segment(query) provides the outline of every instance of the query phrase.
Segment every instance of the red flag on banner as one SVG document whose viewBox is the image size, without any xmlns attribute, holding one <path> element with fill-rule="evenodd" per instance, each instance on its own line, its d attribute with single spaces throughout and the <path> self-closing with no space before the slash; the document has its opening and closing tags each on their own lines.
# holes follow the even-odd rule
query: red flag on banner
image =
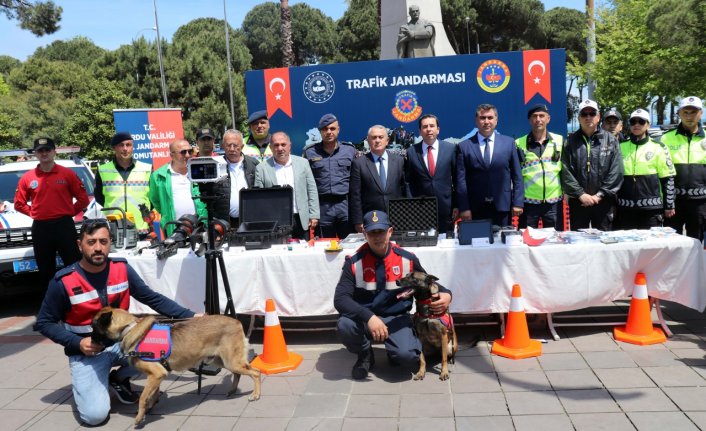
<svg viewBox="0 0 706 431">
<path fill-rule="evenodd" d="M 264 70 L 264 77 L 266 100 L 267 115 L 269 119 L 279 109 L 292 118 L 291 98 L 290 87 L 289 72 L 288 68 L 277 68 L 275 69 L 268 69 Z"/>
<path fill-rule="evenodd" d="M 550 54 L 550 50 L 532 50 L 523 52 L 524 80 L 524 93 L 525 105 L 534 95 L 538 94 L 544 98 L 547 102 L 551 103 Z"/>
</svg>

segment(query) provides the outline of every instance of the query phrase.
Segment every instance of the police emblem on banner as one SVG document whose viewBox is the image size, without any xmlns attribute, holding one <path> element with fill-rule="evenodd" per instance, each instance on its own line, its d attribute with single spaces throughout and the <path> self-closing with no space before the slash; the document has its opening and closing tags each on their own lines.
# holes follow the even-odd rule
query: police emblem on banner
<svg viewBox="0 0 706 431">
<path fill-rule="evenodd" d="M 418 103 L 418 98 L 415 92 L 408 90 L 404 90 L 397 93 L 395 97 L 395 105 L 392 110 L 392 114 L 394 118 L 401 122 L 407 123 L 412 122 L 418 119 L 422 112 L 422 108 Z"/>
<path fill-rule="evenodd" d="M 328 73 L 321 71 L 315 71 L 306 76 L 303 83 L 303 93 L 308 100 L 314 103 L 325 103 L 332 97 L 335 91 L 335 83 L 332 77 Z"/>
<path fill-rule="evenodd" d="M 509 83 L 510 79 L 510 71 L 507 65 L 500 60 L 492 59 L 481 64 L 477 71 L 477 81 L 480 87 L 487 92 L 496 93 L 505 89 Z"/>
</svg>

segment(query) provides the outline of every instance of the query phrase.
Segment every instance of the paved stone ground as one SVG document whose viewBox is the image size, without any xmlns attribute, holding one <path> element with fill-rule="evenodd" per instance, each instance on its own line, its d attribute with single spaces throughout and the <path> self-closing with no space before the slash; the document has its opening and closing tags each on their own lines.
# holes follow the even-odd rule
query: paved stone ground
<svg viewBox="0 0 706 431">
<path fill-rule="evenodd" d="M 493 430 L 706 430 L 706 316 L 673 303 L 661 304 L 675 334 L 666 344 L 640 347 L 613 341 L 610 327 L 560 328 L 561 340 L 544 343 L 542 357 L 514 361 L 489 355 L 489 342 L 498 336 L 498 327 L 459 327 L 460 351 L 448 382 L 438 380 L 438 366 L 431 368 L 425 380 L 417 383 L 399 369 L 388 365 L 382 346 L 375 347 L 377 366 L 367 381 L 352 381 L 349 371 L 355 358 L 340 347 L 333 331 L 284 332 L 290 349 L 304 355 L 303 363 L 295 372 L 263 378 L 263 397 L 257 402 L 246 401 L 253 385 L 248 377 L 241 379 L 239 394 L 227 400 L 224 396 L 232 380 L 225 373 L 205 379 L 202 395 L 196 394 L 196 376 L 191 373 L 171 374 L 161 389 L 165 392 L 146 420 L 145 430 L 327 430 Z M 37 306 L 13 307 L 6 300 L 0 311 L 0 430 L 73 430 L 82 428 L 75 416 L 67 362 L 62 349 L 31 330 Z M 110 419 L 101 429 L 131 430 L 136 407 L 115 403 Z M 549 338 L 548 331 L 535 321 L 530 332 L 534 338 Z M 261 352 L 261 331 L 255 331 L 250 343 L 255 352 Z M 468 343 L 477 335 L 482 339 L 475 347 Z M 626 302 L 605 308 L 625 308 Z M 136 379 L 137 387 L 145 382 Z"/>
</svg>

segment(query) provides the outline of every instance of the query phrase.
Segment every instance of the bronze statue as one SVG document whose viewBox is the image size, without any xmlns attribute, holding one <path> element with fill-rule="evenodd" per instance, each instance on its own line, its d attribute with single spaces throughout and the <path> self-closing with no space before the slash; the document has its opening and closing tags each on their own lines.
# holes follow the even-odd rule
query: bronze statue
<svg viewBox="0 0 706 431">
<path fill-rule="evenodd" d="M 398 34 L 397 49 L 398 58 L 409 58 L 430 57 L 435 56 L 434 48 L 435 34 L 435 29 L 432 23 L 420 18 L 420 7 L 412 4 L 409 8 L 410 21 L 406 24 L 401 26 Z"/>
</svg>

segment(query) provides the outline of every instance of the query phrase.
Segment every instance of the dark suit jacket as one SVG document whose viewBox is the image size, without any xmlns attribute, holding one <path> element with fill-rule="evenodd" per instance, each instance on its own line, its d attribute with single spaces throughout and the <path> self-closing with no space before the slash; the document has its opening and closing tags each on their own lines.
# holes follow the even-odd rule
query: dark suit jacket
<svg viewBox="0 0 706 431">
<path fill-rule="evenodd" d="M 392 199 L 407 197 L 404 169 L 404 157 L 386 151 L 386 156 L 388 160 L 388 165 L 386 173 L 387 181 L 387 186 L 384 191 L 381 186 L 377 167 L 371 153 L 354 159 L 351 170 L 349 196 L 349 218 L 352 224 L 362 224 L 364 214 L 373 210 L 379 210 L 387 212 L 388 202 Z"/>
<path fill-rule="evenodd" d="M 480 148 L 478 134 L 458 144 L 459 148 L 457 159 L 457 194 L 459 211 L 471 210 L 472 212 L 484 206 L 486 198 L 492 198 L 496 210 L 500 212 L 508 212 L 513 207 L 524 207 L 524 185 L 516 146 L 512 138 L 495 132 L 493 153 L 490 166 L 485 165 Z"/>
<path fill-rule="evenodd" d="M 411 197 L 437 197 L 438 227 L 440 232 L 444 233 L 449 229 L 452 210 L 456 205 L 455 186 L 456 182 L 457 146 L 445 141 L 439 141 L 438 155 L 435 161 L 435 176 L 430 175 L 424 159 L 424 142 L 415 144 L 407 149 L 407 157 L 405 174 Z"/>
</svg>

